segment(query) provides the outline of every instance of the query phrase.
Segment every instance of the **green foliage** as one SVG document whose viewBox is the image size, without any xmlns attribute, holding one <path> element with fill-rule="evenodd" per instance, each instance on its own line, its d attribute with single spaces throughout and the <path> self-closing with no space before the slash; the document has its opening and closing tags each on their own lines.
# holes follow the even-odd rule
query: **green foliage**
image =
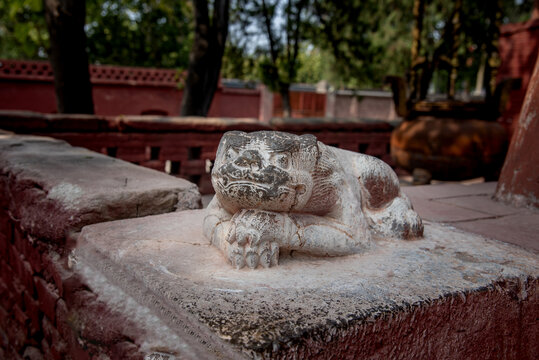
<svg viewBox="0 0 539 360">
<path fill-rule="evenodd" d="M 501 14 L 505 21 L 524 21 L 529 18 L 534 0 L 463 0 L 458 41 L 459 45 L 456 50 L 457 68 L 457 90 L 469 90 L 475 83 L 479 69 L 486 59 L 486 51 L 492 42 L 493 32 L 491 23 L 492 13 L 496 9 L 495 2 L 498 1 L 501 8 Z M 425 11 L 424 27 L 422 37 L 422 48 L 421 55 L 431 62 L 438 62 L 438 66 L 433 75 L 431 86 L 436 93 L 446 93 L 449 73 L 445 57 L 451 56 L 451 47 L 453 42 L 452 25 L 450 21 L 454 6 L 454 2 L 446 2 L 439 0 L 428 1 Z"/>
<path fill-rule="evenodd" d="M 245 49 L 230 41 L 229 41 L 225 49 L 221 71 L 221 77 L 225 78 L 240 79 L 248 81 L 255 81 L 259 79 L 259 75 L 258 73 L 260 60 L 253 56 L 248 55 Z"/>
<path fill-rule="evenodd" d="M 411 31 L 414 23 L 412 12 L 413 0 L 349 0 L 342 2 L 327 0 L 306 0 L 298 22 L 294 21 L 299 0 L 265 0 L 268 15 L 271 21 L 274 48 L 272 52 L 269 46 L 265 18 L 261 11 L 262 0 L 233 0 L 230 22 L 231 26 L 228 43 L 223 60 L 222 76 L 252 81 L 262 80 L 277 90 L 281 83 L 331 81 L 335 86 L 358 87 L 380 87 L 386 74 L 405 75 L 410 66 Z M 186 69 L 188 62 L 189 52 L 193 39 L 193 9 L 190 1 L 174 0 L 87 0 L 87 45 L 90 62 L 94 63 Z M 0 0 L 0 58 L 47 59 L 48 34 L 44 17 L 42 0 Z M 464 0 L 460 44 L 458 51 L 458 85 L 461 89 L 474 83 L 478 69 L 483 61 L 489 23 L 485 13 L 487 5 L 494 0 Z M 421 56 L 432 59 L 437 48 L 441 54 L 447 51 L 446 26 L 454 5 L 452 1 L 429 0 L 426 7 Z M 529 18 L 534 0 L 502 0 L 503 23 L 524 21 Z M 434 87 L 442 92 L 446 85 L 447 70 L 442 69 L 433 76 Z M 294 58 L 295 29 L 299 29 L 297 56 Z"/>
<path fill-rule="evenodd" d="M 331 71 L 330 80 L 336 85 L 351 87 L 377 87 L 381 85 L 385 74 L 404 74 L 410 63 L 411 32 L 413 21 L 411 0 L 398 1 L 394 0 L 355 0 L 347 1 L 345 5 L 331 1 L 315 0 L 313 10 L 312 39 L 318 47 L 325 49 L 330 53 Z"/>
<path fill-rule="evenodd" d="M 95 63 L 168 68 L 187 68 L 189 52 L 193 39 L 192 12 L 190 2 L 173 0 L 152 0 L 148 1 L 136 0 L 99 0 L 87 2 L 87 22 L 86 29 L 88 40 L 88 50 L 90 62 Z"/>
<path fill-rule="evenodd" d="M 302 44 L 298 57 L 299 68 L 298 68 L 296 81 L 300 83 L 308 83 L 313 84 L 323 80 L 329 69 L 325 66 L 324 59 L 327 55 L 323 54 L 321 50 L 311 45 Z"/>
<path fill-rule="evenodd" d="M 193 19 L 191 3 L 186 1 L 168 0 L 96 0 L 87 2 L 87 11 L 86 26 L 88 55 L 91 63 L 160 67 L 167 68 L 187 68 L 189 52 L 193 39 Z M 47 59 L 48 35 L 43 9 L 42 0 L 11 0 L 0 2 L 0 58 Z"/>
<path fill-rule="evenodd" d="M 503 23 L 514 23 L 523 22 L 529 20 L 531 15 L 534 3 L 534 0 L 503 0 L 502 3 Z"/>
<path fill-rule="evenodd" d="M 322 79 L 328 80 L 336 86 L 353 87 L 381 87 L 386 74 L 405 76 L 411 67 L 411 47 L 414 18 L 412 12 L 413 0 L 349 0 L 345 2 L 337 2 L 329 0 L 314 0 L 309 3 L 308 14 L 302 17 L 302 26 L 295 81 L 306 82 L 316 82 Z M 267 43 L 263 38 L 264 24 L 260 16 L 261 0 L 238 0 L 231 20 L 232 34 L 229 46 L 243 50 L 234 53 L 234 60 L 239 66 L 234 78 L 246 73 L 252 79 L 252 63 L 258 64 L 260 70 L 259 79 L 274 86 L 270 80 L 277 71 L 267 63 L 271 58 Z M 490 0 L 464 0 L 462 8 L 460 45 L 457 49 L 459 89 L 466 88 L 473 84 L 482 59 L 489 25 L 485 12 Z M 450 29 L 448 25 L 454 6 L 454 1 L 429 0 L 426 6 L 420 55 L 431 61 L 436 56 L 450 53 Z M 533 0 L 502 0 L 504 22 L 528 20 Z M 276 32 L 279 56 L 278 67 L 280 74 L 287 66 L 282 55 L 287 43 L 286 31 Z M 443 68 L 436 71 L 433 77 L 433 87 L 439 91 L 446 91 L 448 71 Z M 268 12 L 273 19 L 285 5 L 285 1 L 267 2 Z M 282 28 L 286 28 L 286 17 L 280 14 Z M 249 64 L 250 70 L 240 70 L 242 64 Z M 233 55 L 227 52 L 227 58 Z M 245 42 L 245 37 L 251 41 Z"/>
<path fill-rule="evenodd" d="M 315 0 L 314 5 L 315 16 L 311 36 L 317 46 L 330 52 L 331 71 L 328 78 L 336 85 L 352 87 L 378 87 L 382 85 L 384 76 L 389 74 L 405 76 L 411 65 L 410 53 L 414 20 L 412 12 L 413 0 L 400 1 L 392 0 L 348 0 L 345 5 L 327 0 Z M 489 38 L 489 23 L 487 12 L 493 0 L 464 0 L 461 17 L 460 44 L 457 50 L 458 69 L 458 85 L 460 89 L 466 88 L 475 82 L 476 75 L 484 55 L 484 50 Z M 440 56 L 450 56 L 452 43 L 452 25 L 450 21 L 455 2 L 432 0 L 426 3 L 420 56 L 431 62 L 440 60 Z M 530 13 L 533 0 L 503 0 L 501 3 L 506 22 L 526 20 Z M 447 86 L 447 68 L 436 69 L 433 79 L 433 86 L 437 91 L 444 92 Z"/>
<path fill-rule="evenodd" d="M 230 53 L 225 54 L 225 63 L 248 64 L 247 73 L 253 74 L 252 64 L 256 64 L 256 71 L 259 79 L 273 91 L 286 92 L 290 84 L 298 80 L 298 71 L 300 67 L 301 59 L 300 53 L 305 39 L 309 0 L 291 0 L 287 1 L 275 0 L 236 0 L 232 5 L 231 26 L 229 41 L 229 47 L 242 50 L 235 53 L 234 56 L 241 57 L 245 60 L 230 59 Z M 242 72 L 237 70 L 236 75 Z"/>
<path fill-rule="evenodd" d="M 41 0 L 11 0 L 9 1 L 0 1 L 0 58 L 38 59 L 47 58 L 46 49 L 48 46 L 48 34 Z"/>
</svg>

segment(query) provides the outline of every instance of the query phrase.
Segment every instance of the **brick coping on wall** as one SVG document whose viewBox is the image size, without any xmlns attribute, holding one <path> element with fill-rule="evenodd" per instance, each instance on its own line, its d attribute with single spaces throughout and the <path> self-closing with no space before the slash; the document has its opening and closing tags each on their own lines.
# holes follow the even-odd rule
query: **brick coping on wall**
<svg viewBox="0 0 539 360">
<path fill-rule="evenodd" d="M 170 69 L 165 69 L 103 65 L 89 65 L 90 79 L 93 84 L 120 85 L 145 86 L 178 87 L 181 79 L 181 73 L 176 70 Z M 51 82 L 54 80 L 52 68 L 48 61 L 38 61 L 16 60 L 0 59 L 0 80 L 5 79 L 23 81 L 36 81 Z"/>
<path fill-rule="evenodd" d="M 40 131 L 50 132 L 63 131 L 114 131 L 121 132 L 134 130 L 158 132 L 165 131 L 169 132 L 190 130 L 208 132 L 217 131 L 240 130 L 248 131 L 263 130 L 296 131 L 343 130 L 387 131 L 393 129 L 395 122 L 370 119 L 357 119 L 299 118 L 301 119 L 274 118 L 268 123 L 264 123 L 252 118 L 231 118 L 155 116 L 151 115 L 131 115 L 109 116 L 74 114 L 45 114 L 28 111 L 6 110 L 0 110 L 0 128 L 25 133 Z"/>
</svg>

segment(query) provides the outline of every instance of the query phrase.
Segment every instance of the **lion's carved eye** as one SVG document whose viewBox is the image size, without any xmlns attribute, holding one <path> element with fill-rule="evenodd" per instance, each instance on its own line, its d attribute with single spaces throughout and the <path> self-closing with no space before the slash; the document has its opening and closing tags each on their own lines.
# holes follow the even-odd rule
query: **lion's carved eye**
<svg viewBox="0 0 539 360">
<path fill-rule="evenodd" d="M 229 161 L 237 157 L 238 154 L 236 150 L 232 148 L 228 148 L 225 154 L 225 160 Z"/>
<path fill-rule="evenodd" d="M 282 169 L 287 170 L 288 170 L 290 165 L 290 161 L 288 156 L 283 154 L 279 154 L 275 156 L 274 155 L 273 161 L 275 166 L 277 166 Z"/>
</svg>

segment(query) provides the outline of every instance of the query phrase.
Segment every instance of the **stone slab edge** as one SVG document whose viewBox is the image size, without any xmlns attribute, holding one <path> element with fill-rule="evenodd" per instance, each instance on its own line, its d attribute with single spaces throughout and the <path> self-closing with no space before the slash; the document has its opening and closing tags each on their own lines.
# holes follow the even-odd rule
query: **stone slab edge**
<svg viewBox="0 0 539 360">
<path fill-rule="evenodd" d="M 178 312 L 158 294 L 151 290 L 139 285 L 139 281 L 133 274 L 132 269 L 122 267 L 116 262 L 101 256 L 98 252 L 89 250 L 81 256 L 80 252 L 76 252 L 75 270 L 84 277 L 85 282 L 96 292 L 100 293 L 101 299 L 111 307 L 120 311 L 129 319 L 131 310 L 137 313 L 150 313 L 158 319 L 154 321 L 159 327 L 146 323 L 140 323 L 139 326 L 149 337 L 134 339 L 136 344 L 141 345 L 141 351 L 153 351 L 158 350 L 187 359 L 240 359 L 245 357 L 239 351 L 221 339 L 204 324 L 199 321 L 193 316 L 184 312 Z M 119 305 L 123 301 L 130 301 L 130 309 L 119 310 Z M 163 338 L 159 337 L 160 331 L 168 331 Z M 172 343 L 169 339 L 181 339 L 176 343 Z M 112 295 L 116 288 L 120 293 Z M 125 284 L 135 284 L 126 287 Z"/>
</svg>

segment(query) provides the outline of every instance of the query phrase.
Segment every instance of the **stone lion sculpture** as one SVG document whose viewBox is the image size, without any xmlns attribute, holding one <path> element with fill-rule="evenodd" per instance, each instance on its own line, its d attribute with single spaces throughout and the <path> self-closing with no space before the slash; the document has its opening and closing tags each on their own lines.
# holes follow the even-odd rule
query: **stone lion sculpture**
<svg viewBox="0 0 539 360">
<path fill-rule="evenodd" d="M 312 135 L 297 135 L 273 131 L 264 131 L 249 133 L 233 131 L 225 134 L 220 141 L 212 173 L 212 181 L 216 194 L 209 205 L 204 222 L 204 235 L 217 247 L 222 250 L 231 264 L 238 268 L 277 265 L 280 251 L 299 251 L 322 256 L 337 256 L 364 252 L 373 246 L 373 240 L 378 237 L 408 239 L 422 236 L 424 226 L 407 197 L 401 192 L 397 176 L 389 166 L 377 158 L 324 145 Z"/>
</svg>

